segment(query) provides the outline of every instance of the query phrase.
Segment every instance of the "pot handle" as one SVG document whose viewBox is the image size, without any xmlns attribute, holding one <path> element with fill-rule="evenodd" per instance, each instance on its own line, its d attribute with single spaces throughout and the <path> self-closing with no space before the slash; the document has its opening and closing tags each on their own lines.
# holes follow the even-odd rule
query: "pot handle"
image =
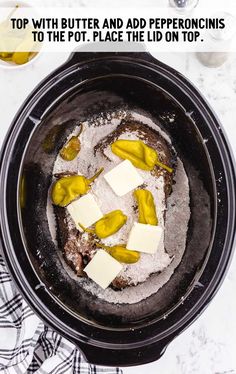
<svg viewBox="0 0 236 374">
<path fill-rule="evenodd" d="M 110 349 L 99 347 L 94 346 L 84 343 L 78 342 L 77 345 L 79 349 L 82 353 L 86 361 L 87 361 L 91 364 L 105 366 L 114 366 L 121 367 L 133 365 L 139 365 L 149 363 L 153 361 L 159 360 L 164 353 L 168 345 L 173 339 L 168 339 L 170 340 L 161 341 L 144 347 L 132 349 L 117 349 Z"/>
<path fill-rule="evenodd" d="M 125 41 L 122 45 L 123 47 L 121 51 L 117 52 L 108 52 L 107 50 L 100 52 L 96 51 L 98 43 L 93 43 L 95 52 L 91 51 L 91 45 L 88 44 L 78 48 L 71 53 L 66 63 L 70 66 L 83 62 L 88 61 L 94 60 L 106 57 L 114 57 L 118 58 L 122 56 L 128 58 L 145 60 L 145 61 L 154 63 L 159 65 L 164 65 L 150 54 L 146 49 L 146 45 L 139 43 L 134 43 L 136 52 L 131 52 L 127 51 L 128 49 L 128 42 L 126 45 Z"/>
</svg>

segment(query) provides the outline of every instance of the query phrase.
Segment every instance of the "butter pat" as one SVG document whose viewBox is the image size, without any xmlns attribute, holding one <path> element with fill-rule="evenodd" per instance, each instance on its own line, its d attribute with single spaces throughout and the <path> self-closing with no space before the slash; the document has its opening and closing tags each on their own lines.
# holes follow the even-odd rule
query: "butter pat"
<svg viewBox="0 0 236 374">
<path fill-rule="evenodd" d="M 81 227 L 80 228 L 79 223 L 81 224 L 86 228 L 90 226 L 103 217 L 103 215 L 92 194 L 88 193 L 77 200 L 71 203 L 67 206 L 67 209 L 71 216 L 78 230 L 83 231 Z"/>
<path fill-rule="evenodd" d="M 122 196 L 133 190 L 144 182 L 142 178 L 136 169 L 129 160 L 126 160 L 120 163 L 120 164 L 104 175 L 105 179 L 117 196 Z"/>
<path fill-rule="evenodd" d="M 120 272 L 122 269 L 122 265 L 105 251 L 101 249 L 95 255 L 92 259 L 84 269 L 88 276 L 90 278 L 100 286 L 105 290 L 116 277 Z"/>
<path fill-rule="evenodd" d="M 150 225 L 148 224 L 134 223 L 134 224 L 130 232 L 127 245 L 127 249 L 131 250 L 135 250 L 141 252 L 149 253 L 150 254 L 154 254 L 157 250 L 158 248 L 163 235 L 163 229 L 159 226 Z"/>
</svg>

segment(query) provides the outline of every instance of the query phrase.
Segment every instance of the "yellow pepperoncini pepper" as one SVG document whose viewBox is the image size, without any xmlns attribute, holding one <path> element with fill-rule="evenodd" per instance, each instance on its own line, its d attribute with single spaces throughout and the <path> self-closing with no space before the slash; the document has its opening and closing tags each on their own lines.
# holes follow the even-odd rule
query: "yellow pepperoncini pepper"
<svg viewBox="0 0 236 374">
<path fill-rule="evenodd" d="M 83 131 L 83 127 L 81 123 L 80 131 L 78 135 L 76 136 L 72 136 L 69 140 L 64 146 L 61 150 L 60 153 L 61 158 L 62 158 L 67 161 L 72 161 L 77 156 L 80 151 L 81 148 L 81 144 L 79 138 L 78 138 L 82 131 Z"/>
<path fill-rule="evenodd" d="M 45 152 L 50 154 L 51 153 L 53 152 L 56 147 L 58 141 L 64 130 L 62 126 L 60 125 L 54 125 L 56 126 L 52 127 L 46 135 L 42 143 L 42 147 Z"/>
<path fill-rule="evenodd" d="M 20 206 L 21 208 L 25 208 L 26 204 L 26 178 L 24 174 L 23 174 L 20 181 L 20 189 L 19 194 Z"/>
<path fill-rule="evenodd" d="M 80 150 L 80 141 L 77 136 L 73 136 L 61 150 L 60 152 L 60 156 L 65 160 L 68 161 L 72 161 L 78 154 Z"/>
<path fill-rule="evenodd" d="M 136 263 L 140 258 L 140 253 L 136 251 L 126 249 L 124 245 L 117 245 L 109 247 L 110 246 L 105 246 L 99 243 L 95 244 L 99 247 L 103 248 L 113 257 L 120 262 L 129 264 Z"/>
<path fill-rule="evenodd" d="M 127 216 L 123 214 L 124 213 L 120 210 L 114 210 L 104 215 L 101 219 L 96 222 L 95 227 L 95 231 L 96 235 L 100 238 L 105 238 L 116 233 L 125 224 L 127 220 Z"/>
<path fill-rule="evenodd" d="M 66 206 L 81 195 L 85 194 L 89 191 L 91 183 L 99 176 L 104 169 L 102 167 L 92 178 L 88 179 L 81 175 L 76 175 L 63 177 L 58 180 L 54 183 L 52 187 L 52 191 L 51 195 L 53 204 L 58 205 L 62 207 Z"/>
<path fill-rule="evenodd" d="M 12 61 L 16 64 L 21 65 L 27 63 L 29 60 L 30 52 L 24 52 L 18 51 L 20 52 L 16 51 L 18 52 L 14 52 L 12 56 Z"/>
<path fill-rule="evenodd" d="M 139 216 L 139 223 L 154 225 L 158 225 L 158 218 L 157 218 L 155 205 L 152 193 L 148 190 L 143 189 L 139 189 L 134 191 L 134 195 L 137 200 L 138 204 Z"/>
<path fill-rule="evenodd" d="M 127 159 L 132 162 L 133 165 L 138 168 L 149 171 L 153 170 L 154 166 L 156 165 L 166 170 L 170 173 L 172 173 L 173 169 L 166 165 L 160 162 L 158 158 L 158 153 L 152 148 L 148 146 L 140 140 L 125 140 L 121 139 L 114 142 L 111 146 L 112 152 L 122 159 Z"/>
<path fill-rule="evenodd" d="M 127 216 L 123 214 L 124 213 L 120 210 L 115 210 L 106 214 L 99 220 L 95 223 L 95 227 L 94 229 L 90 229 L 86 228 L 82 225 L 79 222 L 79 224 L 84 231 L 90 233 L 94 234 L 98 237 L 101 238 L 105 238 L 114 234 L 125 224 L 127 220 Z"/>
</svg>

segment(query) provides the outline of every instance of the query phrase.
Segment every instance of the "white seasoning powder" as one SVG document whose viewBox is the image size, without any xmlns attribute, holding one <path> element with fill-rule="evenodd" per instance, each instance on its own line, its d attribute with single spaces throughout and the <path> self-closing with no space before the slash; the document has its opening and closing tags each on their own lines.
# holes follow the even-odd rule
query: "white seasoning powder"
<svg viewBox="0 0 236 374">
<path fill-rule="evenodd" d="M 88 278 L 77 278 L 79 283 L 93 294 L 109 302 L 116 303 L 135 303 L 158 291 L 169 279 L 180 262 L 185 249 L 187 231 L 190 214 L 189 203 L 189 185 L 182 161 L 178 159 L 173 191 L 167 200 L 167 207 L 166 205 L 164 187 L 164 178 L 153 176 L 150 172 L 139 170 L 140 174 L 145 182 L 145 188 L 152 192 L 154 198 L 158 219 L 158 224 L 164 228 L 164 237 L 156 254 L 141 253 L 140 259 L 137 263 L 129 265 L 125 263 L 120 274 L 124 279 L 136 285 L 128 287 L 118 292 L 110 288 L 103 290 Z M 66 162 L 58 156 L 54 166 L 53 174 L 65 171 L 72 171 L 90 177 L 100 168 L 104 166 L 104 174 L 122 161 L 113 154 L 109 146 L 105 149 L 103 155 L 99 150 L 94 157 L 94 148 L 99 141 L 115 130 L 120 120 L 114 117 L 104 125 L 95 127 L 85 122 L 83 126 L 83 131 L 80 136 L 81 148 L 79 155 L 74 161 Z M 133 222 L 138 220 L 138 214 L 135 209 L 136 203 L 132 191 L 121 197 L 116 196 L 101 174 L 98 179 L 94 182 L 90 191 L 94 196 L 104 214 L 119 208 L 128 218 L 127 223 L 114 235 L 102 240 L 103 244 L 109 246 L 126 243 Z M 139 140 L 141 135 L 135 132 L 122 134 L 119 139 Z M 133 118 L 142 122 L 149 125 L 150 119 L 138 114 L 132 113 Z M 50 219 L 52 212 L 48 207 L 48 217 L 50 230 L 55 236 L 54 220 Z M 69 138 L 79 132 L 79 128 L 76 128 Z M 86 240 L 86 232 L 82 240 Z M 170 140 L 165 133 L 165 139 Z M 176 231 L 176 222 L 178 222 L 178 228 Z M 160 132 L 163 137 L 163 132 L 160 128 Z M 48 205 L 52 204 L 48 199 Z M 154 126 L 153 121 L 150 127 Z"/>
<path fill-rule="evenodd" d="M 173 191 L 167 201 L 167 205 L 165 227 L 165 248 L 166 252 L 163 251 L 161 256 L 145 254 L 141 254 L 141 259 L 134 267 L 130 267 L 127 274 L 133 279 L 138 278 L 141 283 L 134 286 L 127 287 L 121 291 L 115 291 L 110 288 L 103 290 L 88 279 L 79 279 L 80 284 L 94 295 L 109 302 L 119 304 L 126 303 L 131 304 L 136 303 L 150 296 L 158 291 L 170 278 L 181 261 L 183 255 L 185 250 L 188 222 L 190 217 L 189 198 L 189 188 L 188 179 L 182 163 L 179 158 L 178 161 L 175 178 L 175 183 L 173 186 Z M 152 267 L 156 269 L 152 272 L 158 272 L 158 265 L 160 273 L 157 273 L 143 282 L 144 275 L 146 270 L 150 271 Z M 178 222 L 178 230 L 176 227 L 176 222 Z M 123 272 L 128 271 L 124 267 Z M 129 267 L 127 264 L 125 267 Z"/>
</svg>

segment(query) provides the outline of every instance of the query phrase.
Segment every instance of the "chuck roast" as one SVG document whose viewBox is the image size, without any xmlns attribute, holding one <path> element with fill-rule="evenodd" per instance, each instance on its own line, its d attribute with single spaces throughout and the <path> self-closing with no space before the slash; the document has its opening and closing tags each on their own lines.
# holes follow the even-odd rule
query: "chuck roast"
<svg viewBox="0 0 236 374">
<path fill-rule="evenodd" d="M 96 252 L 97 248 L 94 241 L 95 238 L 93 234 L 88 234 L 87 240 L 82 239 L 82 234 L 74 227 L 71 224 L 70 218 L 65 208 L 54 206 L 57 225 L 57 237 L 59 246 L 67 263 L 75 272 L 79 277 L 84 277 L 87 275 L 83 271 L 84 268 Z M 173 149 L 160 133 L 140 122 L 129 120 L 123 120 L 119 126 L 117 126 L 115 130 L 101 140 L 94 148 L 94 155 L 100 152 L 107 158 L 103 151 L 122 135 L 122 134 L 135 132 L 136 135 L 148 145 L 157 151 L 161 162 L 171 167 L 175 170 L 176 162 L 176 156 Z M 171 192 L 174 172 L 170 174 L 165 170 L 156 167 L 152 172 L 158 177 L 163 174 L 165 185 L 165 194 L 167 198 Z M 111 286 L 115 289 L 119 290 L 131 285 L 132 285 L 132 279 L 128 281 L 128 280 L 118 276 L 116 277 Z M 64 171 L 63 176 L 72 174 Z M 54 175 L 57 178 L 63 175 L 58 175 Z"/>
</svg>

